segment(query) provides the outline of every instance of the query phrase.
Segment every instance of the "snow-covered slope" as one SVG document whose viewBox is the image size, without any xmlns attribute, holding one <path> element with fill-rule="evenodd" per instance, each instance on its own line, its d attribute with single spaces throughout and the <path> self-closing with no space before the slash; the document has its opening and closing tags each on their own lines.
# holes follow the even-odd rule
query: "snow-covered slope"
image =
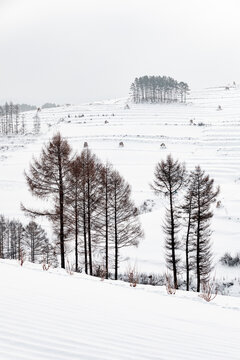
<svg viewBox="0 0 240 360">
<path fill-rule="evenodd" d="M 186 166 L 190 170 L 199 164 L 210 174 L 221 187 L 220 199 L 223 206 L 215 210 L 215 216 L 213 222 L 213 247 L 216 263 L 226 250 L 235 253 L 240 249 L 239 235 L 240 231 L 240 121 L 240 88 L 231 88 L 227 90 L 223 87 L 192 92 L 187 104 L 169 104 L 161 105 L 140 104 L 136 105 L 129 103 L 130 109 L 124 109 L 128 99 L 113 100 L 75 106 L 67 106 L 51 109 L 45 109 L 41 111 L 42 132 L 40 136 L 28 135 L 23 138 L 16 138 L 0 139 L 0 160 L 0 212 L 7 216 L 23 218 L 18 204 L 22 201 L 27 205 L 34 205 L 31 197 L 27 191 L 22 170 L 27 169 L 33 154 L 37 156 L 44 142 L 59 130 L 67 137 L 75 150 L 81 150 L 86 140 L 92 150 L 103 160 L 109 159 L 131 184 L 134 198 L 139 206 L 145 199 L 153 199 L 158 203 L 151 213 L 141 215 L 145 233 L 145 239 L 138 249 L 128 249 L 124 255 L 129 257 L 132 263 L 136 262 L 139 271 L 152 271 L 157 272 L 164 271 L 164 258 L 163 254 L 164 236 L 161 229 L 165 201 L 155 199 L 148 184 L 152 181 L 155 164 L 170 153 L 176 158 L 186 162 Z M 217 266 L 217 277 L 224 277 L 226 281 L 235 278 L 239 283 L 239 271 L 228 274 L 224 268 Z M 32 126 L 34 112 L 27 112 L 26 119 L 29 131 Z M 119 148 L 119 141 L 124 141 L 124 148 Z M 166 149 L 159 148 L 162 142 L 166 145 Z M 222 110 L 217 110 L 220 104 Z"/>
<path fill-rule="evenodd" d="M 179 291 L 174 295 L 167 295 L 165 288 L 161 287 L 139 286 L 132 288 L 126 283 L 106 281 L 102 282 L 99 278 L 93 278 L 83 275 L 68 275 L 64 270 L 42 271 L 40 266 L 25 263 L 23 267 L 12 261 L 0 261 L 1 290 L 0 295 L 0 360 L 7 360 L 114 360 L 168 360 L 175 359 L 238 360 L 240 351 L 239 334 L 239 322 L 240 298 L 219 296 L 209 304 L 194 293 L 189 294 Z"/>
</svg>

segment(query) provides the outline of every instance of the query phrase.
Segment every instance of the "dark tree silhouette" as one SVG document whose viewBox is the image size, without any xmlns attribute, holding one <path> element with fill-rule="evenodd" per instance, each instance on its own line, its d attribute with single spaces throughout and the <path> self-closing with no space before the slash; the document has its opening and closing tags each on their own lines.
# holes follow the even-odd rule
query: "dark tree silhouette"
<svg viewBox="0 0 240 360">
<path fill-rule="evenodd" d="M 61 262 L 61 267 L 65 269 L 65 242 L 64 213 L 66 206 L 65 198 L 68 191 L 68 187 L 67 176 L 69 172 L 71 161 L 70 154 L 71 156 L 71 148 L 66 140 L 65 141 L 59 133 L 57 133 L 42 150 L 39 160 L 34 158 L 30 166 L 29 173 L 25 172 L 25 176 L 27 181 L 28 187 L 32 194 L 42 199 L 51 199 L 54 205 L 52 211 L 47 210 L 43 211 L 28 209 L 22 205 L 23 210 L 32 216 L 46 216 L 56 224 L 56 219 L 58 222 L 57 234 L 59 239 Z"/>
<path fill-rule="evenodd" d="M 119 279 L 118 278 L 119 254 L 120 249 L 127 246 L 138 246 L 139 241 L 143 236 L 143 232 L 140 225 L 138 217 L 138 211 L 134 204 L 131 200 L 131 190 L 129 185 L 120 174 L 116 171 L 114 171 L 111 176 L 112 185 L 113 187 L 112 206 L 113 210 L 114 232 L 114 237 L 113 241 L 114 243 L 115 275 L 115 280 Z"/>
<path fill-rule="evenodd" d="M 194 250 L 193 247 L 193 238 L 195 230 L 195 222 L 193 218 L 194 211 L 196 210 L 196 204 L 194 203 L 193 196 L 195 189 L 195 185 L 194 176 L 192 172 L 191 172 L 187 179 L 187 187 L 181 207 L 182 213 L 182 218 L 183 224 L 186 228 L 186 233 L 184 237 L 185 252 L 186 272 L 186 290 L 189 291 L 190 271 L 193 269 L 194 263 L 193 255 L 192 254 Z"/>
<path fill-rule="evenodd" d="M 25 230 L 25 234 L 24 241 L 29 253 L 29 260 L 34 263 L 39 261 L 39 260 L 42 255 L 44 246 L 47 240 L 47 236 L 45 230 L 39 225 L 35 222 L 34 221 L 30 221 L 30 223 L 26 226 Z"/>
<path fill-rule="evenodd" d="M 83 209 L 82 213 L 83 217 L 83 225 L 86 231 L 88 258 L 89 272 L 91 276 L 93 273 L 93 244 L 97 237 L 96 230 L 97 226 L 97 222 L 98 208 L 102 195 L 99 190 L 100 188 L 100 181 L 102 164 L 99 161 L 95 154 L 93 154 L 89 148 L 84 148 L 80 156 L 82 164 L 83 170 L 82 178 L 83 188 Z"/>
<path fill-rule="evenodd" d="M 179 213 L 178 208 L 176 203 L 176 199 L 178 191 L 180 191 L 184 184 L 185 178 L 185 166 L 177 161 L 174 161 L 171 155 L 168 155 L 166 161 L 162 161 L 156 165 L 154 176 L 154 181 L 151 187 L 157 195 L 163 195 L 169 198 L 169 208 L 166 209 L 166 219 L 163 228 L 166 235 L 166 241 L 165 245 L 166 251 L 166 261 L 168 268 L 173 271 L 174 286 L 177 290 L 178 286 L 177 276 L 178 272 L 178 263 L 180 262 L 180 258 L 177 254 L 177 252 L 180 248 L 180 242 L 177 237 L 180 225 L 179 220 Z"/>
<path fill-rule="evenodd" d="M 85 220 L 81 227 L 81 222 L 82 206 L 84 194 L 84 183 L 83 164 L 80 156 L 77 156 L 71 163 L 68 176 L 69 190 L 66 197 L 67 207 L 67 218 L 68 220 L 67 225 L 70 230 L 70 232 L 74 234 L 74 242 L 75 264 L 75 272 L 79 271 L 79 237 L 80 227 L 84 230 L 84 234 L 85 254 L 87 250 L 86 247 L 86 224 Z M 87 274 L 87 257 L 85 256 L 85 270 Z"/>
<path fill-rule="evenodd" d="M 201 170 L 200 166 L 197 166 L 192 174 L 194 183 L 193 196 L 193 203 L 194 209 L 192 217 L 195 223 L 195 227 L 194 242 L 193 244 L 195 252 L 195 267 L 197 278 L 197 291 L 200 292 L 201 283 L 208 281 L 210 273 L 212 269 L 212 262 L 211 264 L 212 256 L 210 238 L 211 234 L 210 227 L 210 220 L 213 216 L 213 213 L 211 209 L 211 205 L 215 202 L 220 190 L 218 186 L 215 190 L 214 187 L 214 180 L 209 178 L 209 175 L 205 175 L 205 171 Z"/>
</svg>

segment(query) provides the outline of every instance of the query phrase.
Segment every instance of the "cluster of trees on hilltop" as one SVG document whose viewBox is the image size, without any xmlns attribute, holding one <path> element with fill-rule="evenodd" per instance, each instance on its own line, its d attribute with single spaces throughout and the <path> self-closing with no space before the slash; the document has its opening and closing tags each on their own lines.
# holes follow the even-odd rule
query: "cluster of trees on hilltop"
<svg viewBox="0 0 240 360">
<path fill-rule="evenodd" d="M 161 103 L 182 102 L 186 102 L 186 96 L 189 90 L 188 84 L 183 82 L 179 82 L 170 77 L 162 76 L 144 76 L 135 79 L 130 88 L 130 94 L 131 98 L 134 103 Z"/>
<path fill-rule="evenodd" d="M 58 265 L 57 259 L 57 255 L 55 247 L 50 243 L 46 233 L 42 227 L 34 221 L 30 221 L 25 227 L 19 220 L 10 220 L 6 218 L 2 215 L 0 215 L 0 258 L 7 259 L 15 259 L 23 262 L 23 261 L 27 260 L 34 263 L 41 263 L 50 266 L 54 267 Z"/>
<path fill-rule="evenodd" d="M 86 147 L 78 154 L 72 155 L 72 150 L 69 143 L 58 134 L 43 148 L 39 159 L 34 159 L 26 176 L 28 187 L 33 195 L 44 200 L 51 201 L 51 208 L 44 211 L 22 207 L 24 211 L 32 216 L 45 216 L 51 221 L 57 237 L 57 245 L 59 246 L 62 268 L 66 268 L 66 257 L 73 249 L 75 256 L 75 270 L 79 271 L 81 263 L 86 273 L 92 275 L 96 258 L 101 260 L 102 270 L 108 279 L 109 267 L 114 268 L 115 278 L 118 279 L 119 252 L 122 247 L 131 246 L 136 246 L 143 235 L 138 218 L 138 211 L 131 199 L 131 190 L 129 185 L 121 175 L 109 163 L 104 164 Z"/>
</svg>

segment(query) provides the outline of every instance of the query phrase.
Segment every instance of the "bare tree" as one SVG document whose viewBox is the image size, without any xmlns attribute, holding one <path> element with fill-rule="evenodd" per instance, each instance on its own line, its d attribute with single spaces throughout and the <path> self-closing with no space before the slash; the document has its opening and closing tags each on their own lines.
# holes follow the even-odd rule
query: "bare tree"
<svg viewBox="0 0 240 360">
<path fill-rule="evenodd" d="M 29 260 L 34 263 L 40 261 L 40 257 L 42 254 L 44 245 L 47 240 L 47 238 L 46 233 L 42 227 L 35 222 L 34 221 L 30 221 L 30 223 L 26 226 L 25 231 L 25 238 L 24 236 L 25 244 L 26 245 L 29 255 Z"/>
<path fill-rule="evenodd" d="M 0 215 L 0 258 L 4 258 L 5 256 L 5 248 L 4 250 L 5 245 L 5 241 L 6 225 L 6 220 L 4 216 L 2 215 Z"/>
<path fill-rule="evenodd" d="M 190 272 L 193 268 L 193 258 L 192 254 L 194 249 L 193 248 L 193 238 L 195 230 L 195 222 L 193 218 L 193 214 L 196 209 L 196 205 L 193 200 L 193 195 L 195 188 L 195 183 L 193 173 L 190 173 L 187 179 L 188 184 L 181 207 L 183 224 L 186 228 L 186 233 L 184 237 L 185 252 L 186 272 L 186 290 L 189 291 Z"/>
<path fill-rule="evenodd" d="M 89 258 L 89 272 L 91 276 L 93 273 L 93 263 L 92 256 L 93 258 L 92 249 L 94 237 L 94 231 L 96 228 L 95 224 L 97 220 L 96 216 L 98 211 L 98 206 L 100 201 L 101 195 L 99 191 L 100 183 L 100 174 L 102 165 L 94 154 L 87 148 L 82 149 L 81 157 L 83 164 L 84 173 L 83 175 L 85 188 L 84 190 L 86 201 L 86 208 L 87 230 L 88 256 Z"/>
<path fill-rule="evenodd" d="M 20 261 L 23 254 L 25 252 L 24 247 L 24 241 L 25 229 L 23 225 L 20 221 L 16 221 L 16 230 L 17 248 L 17 259 Z"/>
<path fill-rule="evenodd" d="M 57 220 L 57 234 L 59 239 L 61 262 L 61 267 L 65 269 L 65 234 L 64 213 L 66 206 L 65 196 L 68 190 L 68 186 L 67 177 L 69 172 L 71 161 L 70 154 L 71 156 L 71 148 L 67 141 L 63 139 L 59 132 L 49 142 L 42 150 L 39 160 L 33 158 L 29 172 L 25 172 L 25 175 L 29 189 L 33 195 L 41 199 L 51 199 L 54 206 L 51 212 L 48 210 L 44 211 L 29 209 L 26 208 L 22 205 L 23 210 L 32 216 L 46 216 L 56 224 Z"/>
<path fill-rule="evenodd" d="M 194 249 L 195 251 L 195 267 L 197 278 L 197 292 L 200 292 L 201 283 L 205 283 L 208 282 L 210 273 L 212 269 L 212 263 L 211 265 L 212 256 L 210 238 L 211 234 L 210 227 L 210 220 L 213 216 L 213 213 L 211 209 L 211 205 L 215 202 L 220 190 L 218 186 L 215 190 L 214 187 L 214 180 L 209 178 L 209 175 L 205 175 L 205 171 L 201 170 L 200 166 L 197 166 L 192 174 L 194 183 L 193 198 L 194 210 L 193 215 L 193 219 L 195 223 Z"/>
<path fill-rule="evenodd" d="M 118 278 L 119 254 L 119 250 L 124 247 L 131 246 L 138 246 L 139 241 L 143 236 L 143 232 L 140 225 L 138 217 L 138 211 L 134 204 L 131 200 L 131 190 L 129 185 L 124 179 L 117 171 L 113 171 L 111 178 L 113 188 L 112 203 L 113 212 L 114 230 L 114 237 L 113 241 L 114 245 L 115 261 L 115 280 L 119 279 Z"/>
<path fill-rule="evenodd" d="M 16 103 L 16 105 L 14 105 L 15 121 L 15 134 L 18 134 L 19 132 L 19 107 Z"/>
<path fill-rule="evenodd" d="M 69 188 L 66 199 L 67 203 L 67 213 L 68 225 L 70 232 L 74 234 L 74 238 L 75 266 L 75 272 L 79 271 L 79 263 L 78 259 L 79 251 L 79 236 L 80 226 L 82 229 L 86 229 L 86 224 L 81 224 L 81 220 L 80 216 L 82 208 L 83 196 L 83 165 L 80 156 L 77 156 L 71 163 L 69 174 L 68 176 Z M 85 259 L 85 265 L 87 265 L 87 259 Z M 85 236 L 86 238 L 86 231 L 84 231 Z M 87 269 L 85 269 L 85 270 L 87 274 Z"/>
<path fill-rule="evenodd" d="M 99 215 L 98 219 L 99 219 L 98 223 L 99 227 L 98 231 L 101 237 L 105 239 L 104 249 L 105 251 L 105 276 L 108 280 L 109 272 L 109 250 L 110 234 L 113 229 L 113 223 L 112 219 L 113 211 L 112 203 L 113 197 L 113 192 L 114 188 L 113 187 L 112 176 L 113 172 L 112 165 L 108 163 L 102 167 L 101 171 L 101 175 L 100 179 L 101 185 L 100 189 L 101 199 L 100 207 L 102 210 Z"/>
<path fill-rule="evenodd" d="M 46 238 L 45 241 L 42 246 L 42 249 L 40 262 L 44 265 L 50 266 L 54 267 L 54 268 L 59 266 L 57 256 L 57 252 L 55 246 L 49 242 L 48 238 Z"/>
<path fill-rule="evenodd" d="M 171 155 L 168 155 L 166 161 L 162 161 L 156 165 L 154 176 L 154 180 L 152 188 L 157 195 L 163 195 L 169 198 L 169 208 L 166 209 L 166 219 L 163 227 L 166 234 L 166 242 L 165 246 L 166 250 L 166 261 L 168 268 L 173 271 L 174 286 L 177 290 L 178 286 L 177 276 L 178 272 L 178 263 L 180 262 L 180 258 L 176 253 L 180 248 L 180 242 L 177 237 L 180 225 L 179 220 L 179 213 L 178 208 L 176 202 L 177 193 L 180 191 L 184 184 L 185 176 L 185 166 L 177 161 L 174 161 Z"/>
</svg>

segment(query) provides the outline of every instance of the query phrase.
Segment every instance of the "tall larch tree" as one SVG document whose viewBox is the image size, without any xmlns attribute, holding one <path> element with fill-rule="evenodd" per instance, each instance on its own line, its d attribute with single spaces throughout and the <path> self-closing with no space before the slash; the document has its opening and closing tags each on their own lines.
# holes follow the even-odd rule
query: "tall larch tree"
<svg viewBox="0 0 240 360">
<path fill-rule="evenodd" d="M 66 203 L 65 198 L 68 191 L 68 186 L 67 177 L 69 172 L 71 161 L 71 148 L 68 142 L 58 133 L 50 140 L 48 144 L 44 146 L 38 160 L 34 158 L 30 166 L 29 172 L 25 172 L 25 175 L 29 190 L 31 191 L 32 195 L 44 200 L 52 200 L 53 209 L 44 211 L 38 210 L 28 209 L 22 206 L 22 209 L 32 216 L 46 216 L 55 223 L 58 222 L 57 235 L 59 240 L 61 263 L 61 267 L 65 269 L 65 232 L 64 213 L 66 209 Z"/>
<path fill-rule="evenodd" d="M 212 263 L 211 238 L 210 221 L 213 216 L 212 205 L 215 201 L 220 191 L 219 187 L 214 188 L 214 180 L 209 177 L 198 165 L 192 174 L 194 183 L 193 200 L 194 211 L 193 214 L 193 219 L 195 223 L 194 250 L 195 250 L 195 269 L 197 277 L 197 292 L 200 292 L 201 283 L 208 281 L 212 267 Z"/>
<path fill-rule="evenodd" d="M 166 218 L 163 227 L 166 237 L 165 247 L 166 251 L 166 263 L 168 268 L 172 270 L 173 274 L 174 287 L 177 289 L 178 287 L 178 282 L 177 278 L 178 274 L 178 265 L 180 261 L 180 256 L 176 253 L 180 248 L 180 242 L 177 236 L 179 229 L 180 225 L 179 220 L 179 210 L 176 201 L 178 193 L 184 185 L 185 177 L 186 173 L 184 164 L 181 163 L 176 160 L 173 160 L 172 156 L 168 154 L 166 161 L 162 161 L 159 163 L 157 163 L 154 174 L 154 181 L 151 187 L 157 195 L 163 195 L 169 199 L 169 205 L 166 211 Z"/>
<path fill-rule="evenodd" d="M 131 246 L 138 246 L 139 240 L 143 238 L 143 232 L 139 220 L 138 216 L 139 214 L 137 209 L 131 199 L 131 189 L 129 184 L 125 180 L 117 171 L 113 171 L 111 178 L 113 189 L 112 197 L 111 197 L 113 212 L 113 221 L 114 225 L 113 240 L 114 251 L 115 273 L 115 280 L 119 279 L 118 278 L 119 256 L 119 250 L 124 247 Z"/>
</svg>

